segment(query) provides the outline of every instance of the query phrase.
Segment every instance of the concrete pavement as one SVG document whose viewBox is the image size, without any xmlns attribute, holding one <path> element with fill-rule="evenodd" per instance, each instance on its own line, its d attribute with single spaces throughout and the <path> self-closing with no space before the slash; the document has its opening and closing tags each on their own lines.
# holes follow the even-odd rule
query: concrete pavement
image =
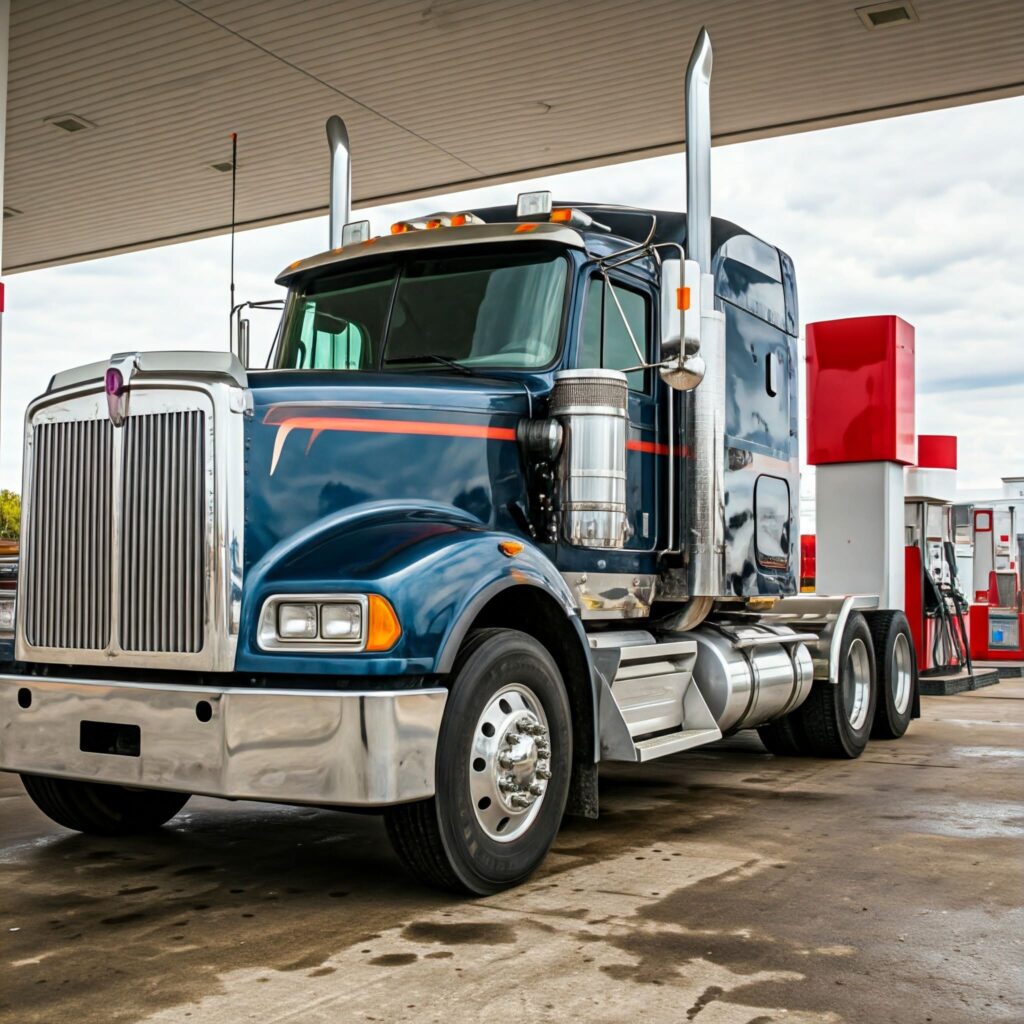
<svg viewBox="0 0 1024 1024">
<path fill-rule="evenodd" d="M 873 742 L 858 763 L 773 758 L 748 734 L 650 765 L 603 772 L 601 821 L 567 823 L 542 873 L 519 890 L 476 902 L 421 889 L 402 873 L 376 817 L 196 799 L 159 835 L 119 842 L 64 832 L 36 811 L 14 776 L 0 775 L 0 1021 L 86 1024 L 290 1022 L 618 1022 L 724 1024 L 843 1022 L 847 1024 L 975 1024 L 1024 1020 L 1024 681 L 1013 680 L 978 692 L 924 700 L 924 718 L 898 743 Z"/>
</svg>

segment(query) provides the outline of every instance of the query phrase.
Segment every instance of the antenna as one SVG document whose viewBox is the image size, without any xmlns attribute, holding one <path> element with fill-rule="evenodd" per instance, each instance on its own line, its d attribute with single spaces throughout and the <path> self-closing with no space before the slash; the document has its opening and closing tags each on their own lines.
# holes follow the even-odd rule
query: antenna
<svg viewBox="0 0 1024 1024">
<path fill-rule="evenodd" d="M 229 316 L 229 351 L 233 351 L 233 337 L 232 320 L 234 315 L 235 299 L 235 240 L 236 206 L 237 160 L 237 133 L 232 131 L 231 136 L 232 153 L 231 158 L 231 220 L 230 243 L 230 293 Z"/>
</svg>

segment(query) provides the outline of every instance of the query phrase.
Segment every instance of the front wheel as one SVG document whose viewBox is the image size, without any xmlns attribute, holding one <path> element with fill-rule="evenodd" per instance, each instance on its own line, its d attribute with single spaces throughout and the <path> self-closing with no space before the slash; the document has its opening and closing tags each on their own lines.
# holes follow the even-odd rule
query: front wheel
<svg viewBox="0 0 1024 1024">
<path fill-rule="evenodd" d="M 414 875 L 429 884 L 473 895 L 486 895 L 517 885 L 528 877 L 543 860 L 557 833 L 567 800 L 572 762 L 571 712 L 559 670 L 547 650 L 529 635 L 509 629 L 489 629 L 472 632 L 457 660 L 438 740 L 434 798 L 391 808 L 386 813 L 387 829 L 396 853 Z"/>
<path fill-rule="evenodd" d="M 152 831 L 163 825 L 178 813 L 190 798 L 189 794 L 164 791 L 129 788 L 121 786 L 26 774 L 22 774 L 21 779 L 28 795 L 42 812 L 58 824 L 72 830 L 94 835 L 111 836 L 128 835 Z"/>
</svg>

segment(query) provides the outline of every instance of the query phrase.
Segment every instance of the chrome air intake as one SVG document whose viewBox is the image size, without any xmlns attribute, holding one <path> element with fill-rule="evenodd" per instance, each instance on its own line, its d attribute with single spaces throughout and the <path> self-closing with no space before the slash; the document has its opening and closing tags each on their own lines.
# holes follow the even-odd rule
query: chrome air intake
<svg viewBox="0 0 1024 1024">
<path fill-rule="evenodd" d="M 625 374 L 612 370 L 567 370 L 557 373 L 550 401 L 549 415 L 561 424 L 564 432 L 558 479 L 562 535 L 569 543 L 588 547 L 611 548 L 622 547 L 628 536 L 626 497 L 626 440 L 628 387 Z"/>
</svg>

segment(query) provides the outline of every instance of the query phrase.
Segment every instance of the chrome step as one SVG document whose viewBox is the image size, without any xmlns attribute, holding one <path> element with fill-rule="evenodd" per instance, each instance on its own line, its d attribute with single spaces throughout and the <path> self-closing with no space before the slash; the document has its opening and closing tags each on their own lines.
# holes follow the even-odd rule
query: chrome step
<svg viewBox="0 0 1024 1024">
<path fill-rule="evenodd" d="M 604 760 L 642 762 L 717 740 L 722 735 L 692 676 L 697 654 L 697 644 L 691 640 L 675 640 L 658 644 L 640 631 L 622 631 L 618 634 L 596 634 L 590 638 L 595 663 L 602 680 L 600 711 L 601 754 Z"/>
<path fill-rule="evenodd" d="M 716 741 L 722 738 L 720 730 L 716 727 L 711 729 L 693 729 L 637 741 L 634 746 L 637 754 L 636 762 L 644 762 Z"/>
</svg>

